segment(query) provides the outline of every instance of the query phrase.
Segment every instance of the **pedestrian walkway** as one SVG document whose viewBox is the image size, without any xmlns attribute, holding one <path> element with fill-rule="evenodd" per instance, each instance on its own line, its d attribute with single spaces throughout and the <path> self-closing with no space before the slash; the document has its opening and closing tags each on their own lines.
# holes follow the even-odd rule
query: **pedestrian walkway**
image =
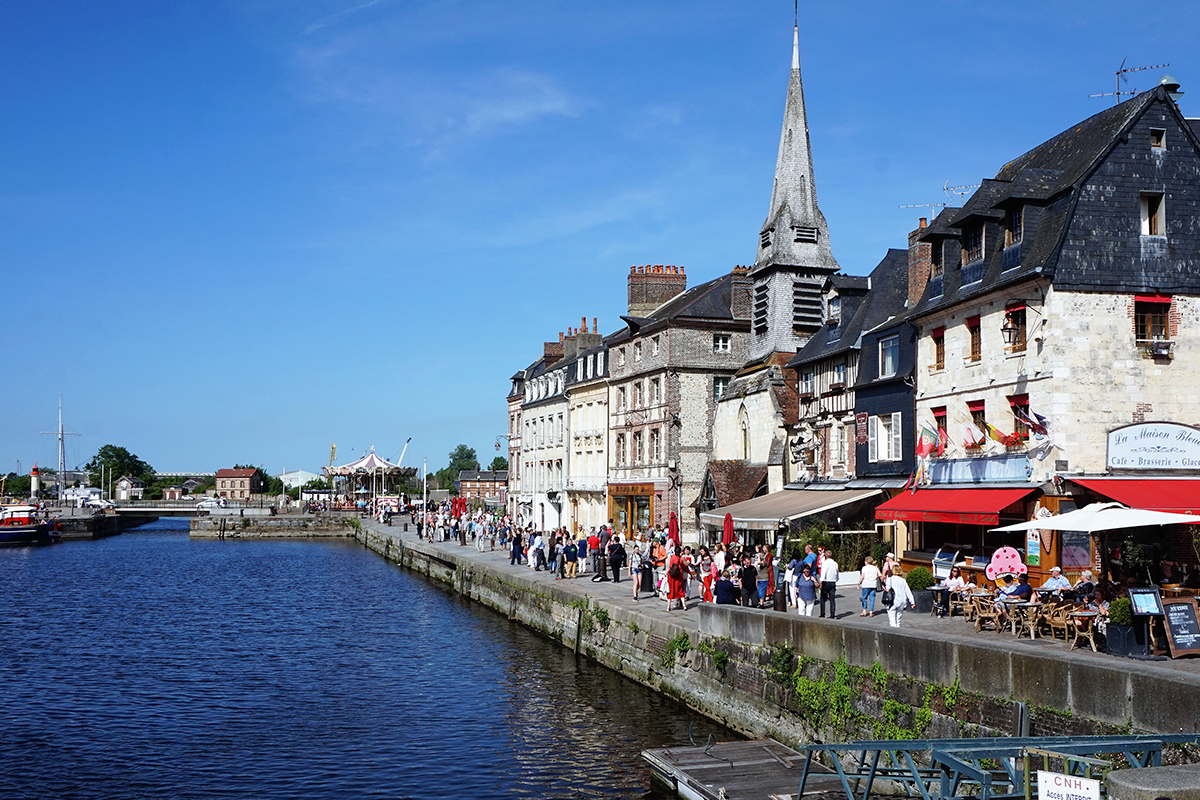
<svg viewBox="0 0 1200 800">
<path fill-rule="evenodd" d="M 477 561 L 500 573 L 539 578 L 562 589 L 593 600 L 599 600 L 638 612 L 653 620 L 680 625 L 686 630 L 699 630 L 699 599 L 694 596 L 688 600 L 686 609 L 667 612 L 665 600 L 641 591 L 641 599 L 635 602 L 632 595 L 633 587 L 627 577 L 618 582 L 593 582 L 589 572 L 573 580 L 558 580 L 549 572 L 536 572 L 525 565 L 509 565 L 510 553 L 499 548 L 494 551 L 477 551 L 472 541 L 463 546 L 456 541 L 425 543 L 426 545 L 462 561 Z M 910 610 L 903 615 L 901 630 L 916 632 L 931 639 L 985 645 L 990 648 L 1000 647 L 1014 651 L 1057 652 L 1111 666 L 1117 657 L 1102 652 L 1096 653 L 1085 647 L 1073 647 L 1060 640 L 1018 638 L 1006 631 L 999 633 L 986 630 L 979 633 L 961 617 L 946 619 Z M 836 624 L 856 628 L 888 629 L 888 618 L 882 607 L 878 605 L 874 617 L 859 617 L 861 606 L 857 587 L 841 586 L 836 597 L 837 610 Z M 1200 674 L 1200 658 L 1180 658 L 1171 660 L 1147 661 L 1120 659 L 1131 670 L 1155 671 L 1163 669 Z M 402 518 L 396 517 L 390 527 L 372 520 L 362 520 L 362 524 L 378 534 L 393 537 L 405 543 L 417 542 L 415 526 L 410 524 L 408 532 L 403 532 Z M 814 613 L 813 624 L 829 624 Z"/>
</svg>

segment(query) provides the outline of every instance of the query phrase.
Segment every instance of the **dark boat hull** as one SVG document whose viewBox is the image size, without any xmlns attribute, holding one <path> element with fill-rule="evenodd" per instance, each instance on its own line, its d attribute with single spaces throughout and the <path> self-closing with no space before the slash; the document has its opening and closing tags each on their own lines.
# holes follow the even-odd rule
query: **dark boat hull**
<svg viewBox="0 0 1200 800">
<path fill-rule="evenodd" d="M 26 544 L 49 543 L 51 540 L 49 524 L 44 523 L 39 524 L 0 526 L 0 544 Z"/>
</svg>

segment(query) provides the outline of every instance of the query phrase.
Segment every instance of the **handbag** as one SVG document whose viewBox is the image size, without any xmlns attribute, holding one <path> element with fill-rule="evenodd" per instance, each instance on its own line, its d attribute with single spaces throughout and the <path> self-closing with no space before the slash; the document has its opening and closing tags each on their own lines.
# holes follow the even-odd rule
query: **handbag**
<svg viewBox="0 0 1200 800">
<path fill-rule="evenodd" d="M 881 595 L 881 602 L 884 607 L 890 608 L 894 605 L 895 599 L 895 593 L 893 589 L 888 588 L 883 591 Z"/>
</svg>

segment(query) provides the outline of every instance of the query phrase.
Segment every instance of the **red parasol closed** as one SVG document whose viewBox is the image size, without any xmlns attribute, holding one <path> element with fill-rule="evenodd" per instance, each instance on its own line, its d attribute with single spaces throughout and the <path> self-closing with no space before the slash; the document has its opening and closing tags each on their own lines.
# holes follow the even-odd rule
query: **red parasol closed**
<svg viewBox="0 0 1200 800">
<path fill-rule="evenodd" d="M 727 545 L 733 543 L 735 539 L 732 516 L 729 512 L 724 516 L 723 527 L 722 544 Z"/>
<path fill-rule="evenodd" d="M 674 542 L 677 549 L 679 548 L 680 544 L 679 527 L 679 523 L 675 512 L 671 512 L 669 516 L 668 525 L 668 539 Z"/>
</svg>

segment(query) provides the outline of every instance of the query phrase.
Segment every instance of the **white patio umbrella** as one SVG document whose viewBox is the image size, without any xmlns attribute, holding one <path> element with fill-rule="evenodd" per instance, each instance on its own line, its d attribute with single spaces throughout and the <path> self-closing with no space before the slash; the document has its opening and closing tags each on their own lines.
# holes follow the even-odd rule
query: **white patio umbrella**
<svg viewBox="0 0 1200 800">
<path fill-rule="evenodd" d="M 1090 533 L 1139 527 L 1178 524 L 1200 524 L 1200 516 L 1155 511 L 1131 508 L 1115 502 L 1094 503 L 1074 511 L 992 529 L 1000 531 L 1041 530 L 1076 531 Z"/>
</svg>

